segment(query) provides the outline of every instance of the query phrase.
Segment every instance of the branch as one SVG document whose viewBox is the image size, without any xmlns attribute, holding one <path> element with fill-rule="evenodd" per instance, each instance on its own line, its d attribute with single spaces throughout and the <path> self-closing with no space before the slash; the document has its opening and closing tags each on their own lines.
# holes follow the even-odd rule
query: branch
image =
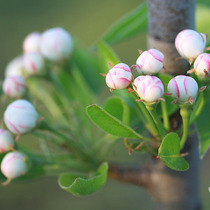
<svg viewBox="0 0 210 210">
<path fill-rule="evenodd" d="M 147 187 L 150 181 L 150 172 L 149 168 L 145 167 L 141 168 L 135 167 L 124 167 L 116 165 L 111 165 L 109 168 L 109 178 L 123 182 L 130 183 L 148 188 Z"/>
</svg>

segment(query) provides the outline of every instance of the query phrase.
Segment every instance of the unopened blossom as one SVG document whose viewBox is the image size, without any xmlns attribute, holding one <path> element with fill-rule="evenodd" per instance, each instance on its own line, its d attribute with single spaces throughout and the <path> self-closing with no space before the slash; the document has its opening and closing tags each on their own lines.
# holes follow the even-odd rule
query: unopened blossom
<svg viewBox="0 0 210 210">
<path fill-rule="evenodd" d="M 43 56 L 40 53 L 36 52 L 28 52 L 30 53 L 25 53 L 23 57 L 23 65 L 27 74 L 32 75 L 40 74 L 43 73 L 44 69 L 44 66 L 45 64 Z"/>
<path fill-rule="evenodd" d="M 5 177 L 6 177 L 9 179 L 13 179 L 23 175 L 25 175 L 25 174 L 28 170 L 27 158 L 23 153 L 19 152 L 11 152 L 7 154 L 6 154 L 1 163 L 1 171 Z"/>
<path fill-rule="evenodd" d="M 8 129 L 12 132 L 16 134 L 21 134 L 26 133 L 32 130 L 36 126 L 38 118 L 38 114 L 33 105 L 29 102 L 25 100 L 17 100 L 10 104 L 9 104 L 5 112 L 4 113 L 4 121 Z"/>
<path fill-rule="evenodd" d="M 148 51 L 144 51 L 138 58 L 136 62 L 136 68 L 139 73 L 150 74 L 154 74 L 160 72 L 163 67 L 164 55 L 159 50 L 153 49 L 149 49 Z"/>
<path fill-rule="evenodd" d="M 146 102 L 152 103 L 157 101 L 163 96 L 164 92 L 164 87 L 162 81 L 158 78 L 154 76 L 147 75 L 145 76 L 140 76 L 135 79 L 133 85 L 134 89 L 142 100 Z"/>
<path fill-rule="evenodd" d="M 71 35 L 65 30 L 61 28 L 53 28 L 46 31 L 42 34 L 40 45 L 40 51 L 43 55 L 43 56 L 52 61 L 61 61 L 69 58 L 73 50 L 73 41 Z"/>
<path fill-rule="evenodd" d="M 22 56 L 20 56 L 15 58 L 11 61 L 10 61 L 6 67 L 5 71 L 5 75 L 6 77 L 11 76 L 17 75 L 22 76 L 24 76 L 24 70 Z"/>
<path fill-rule="evenodd" d="M 15 75 L 17 76 L 9 76 L 4 80 L 3 85 L 3 90 L 5 94 L 9 97 L 21 97 L 25 94 L 26 90 L 26 84 L 25 79 L 21 76 Z"/>
<path fill-rule="evenodd" d="M 4 129 L 0 129 L 0 153 L 3 153 L 8 151 L 12 149 L 13 148 L 15 143 L 13 142 L 15 142 L 13 137 L 11 133 L 8 131 Z"/>
<path fill-rule="evenodd" d="M 202 53 L 203 53 L 205 48 L 206 42 L 206 35 L 202 33 L 199 33 L 193 30 L 189 29 L 185 29 L 178 34 L 175 40 L 175 44 L 176 48 L 180 55 L 186 59 L 194 59 Z"/>
<path fill-rule="evenodd" d="M 23 44 L 23 49 L 24 53 L 29 52 L 38 52 L 40 51 L 40 47 L 41 33 L 37 32 L 32 32 L 34 33 L 31 33 L 24 39 Z"/>
<path fill-rule="evenodd" d="M 120 63 L 116 65 L 110 70 L 106 76 L 106 83 L 109 88 L 113 90 L 114 89 L 124 89 L 128 87 L 133 77 L 129 66 L 128 65 L 123 63 Z"/>
<path fill-rule="evenodd" d="M 194 69 L 197 76 L 201 77 L 205 77 L 210 76 L 210 54 L 206 53 L 202 53 L 204 54 L 199 55 L 196 59 L 194 63 Z"/>
<path fill-rule="evenodd" d="M 168 91 L 171 95 L 178 103 L 182 104 L 189 103 L 193 103 L 196 99 L 198 92 L 198 85 L 196 81 L 191 77 L 182 75 L 179 75 L 170 80 L 168 84 Z"/>
</svg>

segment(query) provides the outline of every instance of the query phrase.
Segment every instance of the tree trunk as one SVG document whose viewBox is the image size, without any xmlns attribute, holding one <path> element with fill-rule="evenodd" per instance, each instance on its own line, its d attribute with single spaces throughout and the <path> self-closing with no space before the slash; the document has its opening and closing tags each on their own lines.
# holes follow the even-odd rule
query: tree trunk
<svg viewBox="0 0 210 210">
<path fill-rule="evenodd" d="M 151 184 L 148 186 L 148 190 L 155 201 L 155 209 L 174 210 L 197 210 L 201 209 L 200 195 L 199 190 L 199 162 L 198 141 L 198 137 L 195 133 L 188 138 L 184 151 L 190 153 L 186 158 L 190 165 L 190 169 L 185 172 L 178 172 L 168 169 L 161 161 L 155 160 L 151 161 L 150 170 L 151 168 L 150 177 Z M 164 65 L 166 66 L 168 72 L 174 75 L 181 74 L 185 74 L 189 64 L 184 60 L 176 60 L 179 56 L 175 48 L 175 44 L 174 43 L 176 35 L 183 29 L 194 29 L 195 25 L 194 15 L 195 13 L 195 0 L 148 0 L 149 8 L 148 19 L 149 17 L 149 25 L 148 48 L 156 48 L 163 52 L 165 56 L 165 61 Z"/>
</svg>

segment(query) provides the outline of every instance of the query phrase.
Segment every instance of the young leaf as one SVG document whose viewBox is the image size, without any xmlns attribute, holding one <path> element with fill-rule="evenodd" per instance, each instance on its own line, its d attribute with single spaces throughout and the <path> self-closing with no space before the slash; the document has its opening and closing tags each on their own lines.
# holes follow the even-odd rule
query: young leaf
<svg viewBox="0 0 210 210">
<path fill-rule="evenodd" d="M 108 32 L 104 35 L 103 40 L 105 40 L 107 43 L 112 44 L 117 43 L 134 36 L 145 30 L 146 30 L 147 24 L 147 3 L 145 2 L 138 7 L 132 11 L 120 20 L 110 28 Z"/>
<path fill-rule="evenodd" d="M 143 137 L 121 121 L 119 120 L 115 117 L 111 115 L 106 111 L 102 108 L 97 105 L 91 105 L 87 107 L 87 113 L 92 121 L 99 127 L 105 131 L 106 132 L 113 135 L 121 137 L 137 139 L 142 139 Z"/>
<path fill-rule="evenodd" d="M 74 174 L 65 173 L 60 175 L 58 183 L 61 188 L 69 192 L 74 195 L 77 195 L 82 196 L 91 194 L 99 190 L 105 183 L 107 178 L 108 166 L 108 165 L 105 161 L 99 168 L 95 174 L 95 175 L 89 178 L 85 177 L 86 176 L 81 176 Z"/>
<path fill-rule="evenodd" d="M 120 60 L 116 54 L 113 50 L 109 45 L 102 41 L 101 40 L 98 44 L 98 51 L 100 58 L 101 66 L 103 70 L 104 71 L 100 73 L 107 73 L 109 69 L 111 69 L 111 67 L 109 65 L 109 63 L 113 65 L 115 65 L 121 62 L 120 61 Z"/>
<path fill-rule="evenodd" d="M 166 135 L 161 144 L 158 151 L 160 159 L 170 168 L 174 170 L 181 171 L 187 170 L 189 167 L 189 166 L 185 159 L 181 157 L 180 156 L 180 141 L 179 136 L 175 133 L 170 133 Z"/>
<path fill-rule="evenodd" d="M 121 99 L 116 97 L 112 97 L 108 99 L 105 103 L 104 108 L 107 112 L 115 117 L 126 124 L 128 124 L 129 120 L 129 108 L 125 101 L 124 101 Z"/>
</svg>

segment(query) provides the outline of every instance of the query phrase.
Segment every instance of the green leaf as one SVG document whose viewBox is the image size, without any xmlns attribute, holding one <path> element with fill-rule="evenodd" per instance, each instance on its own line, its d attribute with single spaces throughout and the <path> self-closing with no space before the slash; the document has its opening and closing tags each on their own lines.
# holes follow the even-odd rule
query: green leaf
<svg viewBox="0 0 210 210">
<path fill-rule="evenodd" d="M 121 62 L 120 61 L 120 60 L 116 54 L 113 50 L 109 45 L 102 41 L 101 40 L 98 44 L 98 51 L 100 58 L 100 63 L 103 70 L 104 71 L 100 73 L 107 73 L 110 68 L 109 63 L 113 65 L 115 65 Z"/>
<path fill-rule="evenodd" d="M 87 112 L 90 118 L 95 124 L 106 132 L 113 135 L 121 137 L 137 139 L 142 139 L 142 136 L 136 132 L 131 128 L 115 117 L 111 115 L 106 111 L 102 108 L 97 105 L 91 105 L 87 107 Z"/>
<path fill-rule="evenodd" d="M 80 71 L 80 72 L 83 76 L 93 91 L 94 92 L 99 92 L 100 88 L 103 83 L 103 77 L 98 73 L 101 73 L 101 70 L 98 59 L 93 53 L 91 50 L 83 49 L 85 48 L 79 48 L 79 47 L 74 50 L 74 53 L 72 57 L 72 62 L 74 62 L 74 63 Z"/>
<path fill-rule="evenodd" d="M 91 194 L 99 190 L 105 184 L 107 177 L 108 168 L 108 164 L 107 163 L 103 163 L 99 168 L 95 174 L 94 176 L 88 178 L 84 176 L 80 176 L 75 174 L 68 174 L 70 173 L 61 174 L 59 178 L 59 186 L 63 189 L 69 192 L 74 195 L 78 195 L 82 196 Z"/>
<path fill-rule="evenodd" d="M 210 105 L 210 98 L 206 103 L 201 113 L 197 119 L 196 120 L 196 124 L 198 132 L 200 139 L 200 154 L 201 158 L 203 158 L 206 152 L 210 146 L 210 132 L 209 125 L 210 113 L 209 109 Z"/>
<path fill-rule="evenodd" d="M 104 105 L 104 109 L 110 114 L 126 124 L 128 124 L 129 120 L 129 108 L 125 101 L 117 97 L 111 97 L 106 101 Z"/>
<path fill-rule="evenodd" d="M 117 43 L 134 36 L 140 33 L 141 32 L 146 30 L 147 26 L 147 3 L 145 2 L 140 5 L 140 6 L 136 8 L 112 26 L 104 36 L 103 38 L 107 43 L 112 44 Z"/>
<path fill-rule="evenodd" d="M 180 156 L 180 141 L 179 136 L 175 133 L 170 133 L 166 135 L 161 144 L 158 151 L 160 159 L 170 168 L 174 170 L 181 171 L 187 170 L 189 167 L 189 166 L 185 159 L 181 157 Z"/>
</svg>

